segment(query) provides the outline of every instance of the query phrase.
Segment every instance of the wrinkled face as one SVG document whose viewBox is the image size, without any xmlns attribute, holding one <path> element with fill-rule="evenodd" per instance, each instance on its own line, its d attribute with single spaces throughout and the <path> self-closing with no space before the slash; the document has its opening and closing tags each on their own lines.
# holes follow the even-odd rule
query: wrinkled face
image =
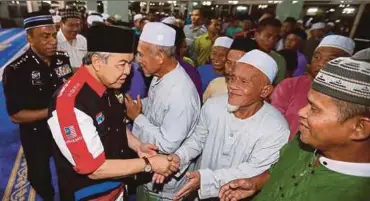
<svg viewBox="0 0 370 201">
<path fill-rule="evenodd" d="M 68 40 L 72 40 L 76 39 L 76 37 L 80 30 L 81 26 L 81 20 L 78 18 L 67 18 L 64 22 L 63 24 L 62 22 L 62 28 L 61 26 L 64 35 Z"/>
<path fill-rule="evenodd" d="M 229 49 L 227 56 L 225 66 L 225 76 L 227 80 L 229 76 L 232 72 L 234 70 L 236 63 L 246 52 L 238 50 L 235 50 L 231 49 L 230 51 Z"/>
<path fill-rule="evenodd" d="M 234 69 L 227 79 L 228 97 L 228 103 L 235 106 L 248 106 L 260 101 L 265 98 L 264 90 L 268 83 L 267 77 L 260 71 L 254 67 L 248 64 L 242 63 L 237 63 Z"/>
<path fill-rule="evenodd" d="M 226 58 L 228 52 L 228 48 L 222 47 L 216 46 L 218 47 L 213 47 L 211 55 L 211 60 L 213 67 L 214 68 L 219 71 L 224 71 L 225 68 Z"/>
<path fill-rule="evenodd" d="M 301 135 L 300 137 L 303 142 L 312 146 L 317 149 L 324 151 L 337 147 L 338 148 L 344 145 L 350 141 L 349 134 L 353 133 L 353 118 L 340 122 L 340 113 L 338 107 L 332 98 L 326 95 L 311 89 L 308 94 L 308 104 L 303 108 L 299 111 L 300 121 L 300 129 Z"/>
<path fill-rule="evenodd" d="M 287 49 L 296 51 L 300 50 L 302 42 L 302 39 L 298 36 L 294 34 L 289 34 L 286 38 L 284 42 L 284 48 Z"/>
<path fill-rule="evenodd" d="M 208 31 L 212 32 L 213 33 L 217 34 L 219 33 L 221 29 L 221 25 L 220 21 L 216 19 L 212 19 L 209 26 L 208 27 Z"/>
<path fill-rule="evenodd" d="M 27 38 L 32 48 L 34 48 L 40 56 L 46 57 L 50 57 L 56 54 L 57 42 L 56 36 L 57 34 L 56 29 L 54 25 L 48 25 L 50 26 L 45 26 L 34 28 L 30 30 L 30 34 L 27 35 Z"/>
<path fill-rule="evenodd" d="M 150 75 L 154 75 L 159 71 L 161 66 L 159 62 L 161 62 L 161 58 L 159 58 L 159 55 L 155 54 L 153 45 L 150 44 L 146 42 L 140 41 L 139 42 L 137 50 L 137 55 L 136 57 L 137 61 L 140 65 L 145 75 L 150 76 Z"/>
<path fill-rule="evenodd" d="M 280 32 L 280 36 L 283 37 L 287 36 L 287 34 L 291 33 L 293 31 L 294 27 L 294 25 L 293 24 L 288 22 L 284 22 L 282 25 Z"/>
<path fill-rule="evenodd" d="M 201 16 L 200 10 L 196 9 L 192 11 L 191 14 L 191 21 L 193 25 L 197 25 L 200 24 Z"/>
<path fill-rule="evenodd" d="M 269 52 L 272 50 L 278 41 L 279 39 L 279 35 L 280 29 L 281 28 L 268 25 L 267 26 L 263 28 L 255 33 L 255 39 L 258 44 L 259 48 L 263 51 L 268 53 Z"/>
<path fill-rule="evenodd" d="M 97 55 L 92 55 L 92 64 L 96 72 L 97 77 L 101 82 L 104 85 L 108 88 L 112 88 L 117 89 L 121 88 L 124 83 L 129 75 L 131 70 L 131 64 L 134 58 L 133 54 L 111 53 L 109 57 L 105 59 Z"/>
<path fill-rule="evenodd" d="M 342 50 L 337 48 L 329 47 L 320 47 L 316 50 L 315 51 L 310 65 L 308 65 L 308 72 L 312 77 L 316 77 L 316 76 L 321 69 L 330 61 L 336 58 L 344 56 L 348 56 L 348 54 Z"/>
</svg>

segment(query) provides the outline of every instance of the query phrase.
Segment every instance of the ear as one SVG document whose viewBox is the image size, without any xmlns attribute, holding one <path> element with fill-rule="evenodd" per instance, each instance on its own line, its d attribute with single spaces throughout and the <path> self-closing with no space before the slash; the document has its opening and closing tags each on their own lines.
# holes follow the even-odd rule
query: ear
<svg viewBox="0 0 370 201">
<path fill-rule="evenodd" d="M 33 42 L 33 36 L 32 38 L 31 33 L 27 34 L 27 40 L 32 46 Z"/>
<path fill-rule="evenodd" d="M 368 117 L 362 117 L 364 116 L 356 118 L 355 119 L 355 123 L 354 128 L 355 126 L 354 132 L 350 135 L 350 139 L 353 140 L 358 141 L 365 140 L 370 138 L 370 118 Z"/>
<path fill-rule="evenodd" d="M 165 55 L 163 52 L 159 51 L 158 52 L 156 56 L 155 56 L 157 61 L 159 65 L 162 65 L 164 63 Z"/>
<path fill-rule="evenodd" d="M 265 99 L 268 98 L 273 91 L 274 88 L 273 85 L 269 84 L 270 85 L 265 85 L 262 89 L 261 94 L 261 98 Z"/>
<path fill-rule="evenodd" d="M 91 58 L 92 66 L 96 72 L 99 72 L 102 67 L 102 61 L 100 57 L 98 55 L 94 54 Z"/>
</svg>

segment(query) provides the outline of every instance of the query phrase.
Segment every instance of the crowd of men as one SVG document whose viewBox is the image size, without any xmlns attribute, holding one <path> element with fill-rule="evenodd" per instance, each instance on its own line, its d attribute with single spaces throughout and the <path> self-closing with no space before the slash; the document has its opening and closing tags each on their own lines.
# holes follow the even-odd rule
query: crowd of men
<svg viewBox="0 0 370 201">
<path fill-rule="evenodd" d="M 130 194 L 139 201 L 182 200 L 212 200 L 233 201 L 247 199 L 262 201 L 272 200 L 329 201 L 347 200 L 364 201 L 370 199 L 370 48 L 354 54 L 355 44 L 352 39 L 329 32 L 325 23 L 316 22 L 307 30 L 293 18 L 288 18 L 282 23 L 270 14 L 263 15 L 257 23 L 250 20 L 239 21 L 233 18 L 225 22 L 213 17 L 204 25 L 202 10 L 196 7 L 191 13 L 191 24 L 185 25 L 174 17 L 167 17 L 158 22 L 138 14 L 133 17 L 134 27 L 115 26 L 116 21 L 108 16 L 93 13 L 87 18 L 88 28 L 82 31 L 83 18 L 77 10 L 68 9 L 61 12 L 59 31 L 50 13 L 40 12 L 29 13 L 24 22 L 30 49 L 6 67 L 3 78 L 7 109 L 12 121 L 20 125 L 20 136 L 28 167 L 28 178 L 33 188 L 46 201 L 54 200 L 55 195 L 51 180 L 49 160 L 53 155 L 58 176 L 60 201 L 79 200 L 104 201 L 133 199 Z"/>
</svg>

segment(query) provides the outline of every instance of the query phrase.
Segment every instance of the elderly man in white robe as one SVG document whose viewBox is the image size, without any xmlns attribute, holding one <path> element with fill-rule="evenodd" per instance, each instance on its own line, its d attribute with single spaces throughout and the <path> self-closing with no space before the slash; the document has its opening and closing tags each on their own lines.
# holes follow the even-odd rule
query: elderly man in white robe
<svg viewBox="0 0 370 201">
<path fill-rule="evenodd" d="M 210 98 L 202 108 L 199 121 L 194 132 L 175 153 L 174 157 L 181 161 L 181 171 L 185 170 L 190 161 L 202 153 L 197 165 L 199 170 L 185 173 L 188 178 L 187 184 L 175 194 L 174 201 L 185 197 L 192 198 L 198 189 L 199 200 L 218 197 L 219 189 L 225 184 L 234 179 L 252 177 L 262 173 L 278 160 L 280 148 L 288 142 L 289 130 L 287 122 L 278 110 L 264 100 L 269 96 L 273 89 L 272 83 L 277 73 L 277 64 L 270 56 L 259 50 L 252 50 L 239 59 L 227 80 L 228 94 L 222 95 Z"/>
<path fill-rule="evenodd" d="M 154 76 L 149 89 L 148 97 L 142 100 L 138 96 L 134 102 L 127 94 L 125 101 L 127 109 L 127 115 L 133 121 L 133 134 L 143 142 L 155 144 L 158 148 L 158 152 L 164 154 L 173 154 L 193 131 L 199 118 L 200 110 L 200 99 L 195 86 L 190 78 L 177 61 L 175 57 L 175 43 L 176 31 L 172 28 L 162 23 L 155 22 L 147 24 L 144 28 L 139 41 L 137 52 L 137 59 L 145 75 Z M 137 194 L 137 200 L 143 201 L 158 200 L 171 200 L 175 192 L 180 189 L 181 185 L 185 183 L 185 176 L 181 178 L 174 178 L 163 185 L 160 190 L 151 182 L 143 186 L 139 186 Z"/>
</svg>

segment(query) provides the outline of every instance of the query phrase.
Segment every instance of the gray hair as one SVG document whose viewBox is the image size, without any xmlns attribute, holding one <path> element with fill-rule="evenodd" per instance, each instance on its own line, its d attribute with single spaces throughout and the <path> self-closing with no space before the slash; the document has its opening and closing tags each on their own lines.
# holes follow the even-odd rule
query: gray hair
<svg viewBox="0 0 370 201">
<path fill-rule="evenodd" d="M 338 98 L 332 98 L 334 102 L 338 108 L 339 114 L 339 118 L 338 120 L 339 122 L 343 122 L 351 118 L 358 116 L 358 115 L 366 117 L 370 117 L 370 107 L 358 104 L 352 103 L 337 99 Z"/>
<path fill-rule="evenodd" d="M 176 54 L 176 47 L 174 46 L 169 46 L 171 47 L 166 46 L 152 45 L 150 45 L 154 48 L 151 48 L 151 54 L 154 55 L 162 52 L 163 53 L 168 57 L 174 57 Z"/>
<path fill-rule="evenodd" d="M 108 57 L 109 59 L 110 53 L 104 52 L 87 52 L 87 53 L 83 58 L 83 64 L 86 65 L 91 65 L 92 63 L 92 57 L 93 55 L 97 55 L 99 57 L 105 62 L 107 62 Z"/>
</svg>

